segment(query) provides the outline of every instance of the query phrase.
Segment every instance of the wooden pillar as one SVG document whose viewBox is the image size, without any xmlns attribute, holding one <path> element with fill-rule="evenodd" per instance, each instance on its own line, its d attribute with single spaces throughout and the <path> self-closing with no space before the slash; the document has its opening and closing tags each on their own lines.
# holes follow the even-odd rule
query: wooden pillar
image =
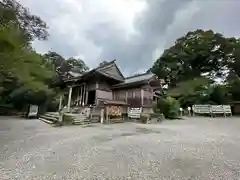
<svg viewBox="0 0 240 180">
<path fill-rule="evenodd" d="M 62 107 L 62 103 L 63 95 L 61 93 L 59 101 L 59 113 L 61 111 Z"/>
<path fill-rule="evenodd" d="M 81 105 L 80 104 L 79 100 L 80 98 L 80 91 L 79 86 L 75 88 L 77 88 L 77 106 Z"/>
<path fill-rule="evenodd" d="M 144 91 L 145 90 L 141 89 L 141 103 L 143 107 L 144 101 Z"/>
<path fill-rule="evenodd" d="M 72 95 L 72 87 L 69 87 L 68 101 L 67 107 L 67 111 L 70 112 L 71 99 Z"/>
<path fill-rule="evenodd" d="M 109 107 L 108 109 L 108 105 L 106 108 L 106 122 L 109 123 L 110 121 L 108 115 L 109 112 L 108 111 Z"/>
<path fill-rule="evenodd" d="M 80 89 L 80 94 L 79 105 L 82 106 L 82 93 L 83 89 L 81 84 Z"/>
<path fill-rule="evenodd" d="M 88 86 L 86 84 L 86 91 L 85 104 L 88 104 Z"/>
<path fill-rule="evenodd" d="M 83 87 L 83 92 L 82 105 L 83 107 L 85 105 L 85 101 L 86 91 L 86 84 L 84 84 Z"/>
<path fill-rule="evenodd" d="M 100 120 L 103 125 L 104 119 L 104 108 L 102 108 L 101 111 L 101 117 L 100 115 L 101 120 Z"/>
<path fill-rule="evenodd" d="M 126 95 L 125 100 L 127 104 L 128 101 L 128 91 L 126 91 L 125 97 Z"/>
</svg>

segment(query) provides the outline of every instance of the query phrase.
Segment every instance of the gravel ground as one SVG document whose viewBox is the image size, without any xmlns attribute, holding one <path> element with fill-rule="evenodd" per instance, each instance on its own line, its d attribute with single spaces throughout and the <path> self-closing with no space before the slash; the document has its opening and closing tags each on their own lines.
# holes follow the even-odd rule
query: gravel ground
<svg viewBox="0 0 240 180">
<path fill-rule="evenodd" d="M 0 123 L 0 179 L 33 180 L 71 180 L 82 179 L 87 180 L 108 179 L 121 180 L 119 179 L 145 180 L 157 179 L 166 180 L 240 180 L 240 119 L 236 118 L 215 118 L 211 120 L 207 118 L 195 118 L 179 121 L 169 121 L 156 125 L 148 125 L 129 123 L 110 125 L 96 125 L 89 127 L 74 126 L 54 128 L 38 120 L 22 120 L 1 118 Z"/>
</svg>

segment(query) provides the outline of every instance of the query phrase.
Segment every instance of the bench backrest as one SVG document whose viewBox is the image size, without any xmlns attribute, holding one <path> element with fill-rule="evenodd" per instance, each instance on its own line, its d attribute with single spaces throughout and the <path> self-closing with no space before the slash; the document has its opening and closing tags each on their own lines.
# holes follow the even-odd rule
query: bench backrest
<svg viewBox="0 0 240 180">
<path fill-rule="evenodd" d="M 203 114 L 211 113 L 211 110 L 210 105 L 193 105 L 193 107 L 192 108 L 194 113 Z"/>
<path fill-rule="evenodd" d="M 142 109 L 143 108 L 130 108 L 128 112 L 128 117 L 133 118 L 139 119 L 141 115 Z"/>
<path fill-rule="evenodd" d="M 229 105 L 193 105 L 193 107 L 192 108 L 194 113 L 201 114 L 205 114 L 210 113 L 215 114 L 219 113 L 232 114 L 231 110 L 231 106 Z"/>
<path fill-rule="evenodd" d="M 231 107 L 230 105 L 223 105 L 224 112 L 227 114 L 232 114 Z"/>
<path fill-rule="evenodd" d="M 211 111 L 213 114 L 224 113 L 224 110 L 222 105 L 212 105 L 211 107 Z"/>
</svg>

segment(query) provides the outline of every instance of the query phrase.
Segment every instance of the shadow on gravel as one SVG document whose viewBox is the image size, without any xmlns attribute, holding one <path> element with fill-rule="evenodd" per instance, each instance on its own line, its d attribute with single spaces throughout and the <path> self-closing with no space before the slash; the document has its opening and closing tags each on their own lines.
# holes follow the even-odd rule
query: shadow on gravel
<svg viewBox="0 0 240 180">
<path fill-rule="evenodd" d="M 123 133 L 119 136 L 125 137 L 124 136 L 126 137 L 129 136 L 133 136 L 137 134 L 135 133 Z"/>
<path fill-rule="evenodd" d="M 125 132 L 120 134 L 116 134 L 111 136 L 96 136 L 92 138 L 94 140 L 101 143 L 102 142 L 106 142 L 120 138 L 125 137 L 137 136 L 143 134 L 158 134 L 162 132 L 154 130 L 153 130 L 145 128 L 136 128 L 136 131 L 134 132 Z"/>
<path fill-rule="evenodd" d="M 145 134 L 158 133 L 156 134 L 162 133 L 160 131 L 152 130 L 153 129 L 141 128 L 136 128 L 136 132 L 139 134 Z"/>
</svg>

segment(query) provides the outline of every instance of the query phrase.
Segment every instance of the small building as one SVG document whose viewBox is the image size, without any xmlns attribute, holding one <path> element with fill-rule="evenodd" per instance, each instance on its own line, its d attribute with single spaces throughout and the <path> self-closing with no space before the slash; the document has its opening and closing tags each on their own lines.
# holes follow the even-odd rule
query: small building
<svg viewBox="0 0 240 180">
<path fill-rule="evenodd" d="M 157 100 L 158 94 L 161 89 L 161 83 L 157 76 L 150 72 L 129 77 L 124 77 L 114 60 L 110 62 L 77 76 L 69 76 L 63 80 L 63 82 L 58 85 L 65 89 L 68 89 L 68 99 L 66 111 L 73 113 L 77 113 L 84 112 L 84 108 L 92 107 L 94 112 L 100 115 L 101 113 L 101 109 L 105 108 L 105 114 L 107 113 L 116 111 L 115 115 L 116 114 L 126 114 L 129 107 L 142 107 L 143 112 L 150 113 L 155 100 Z M 106 109 L 112 110 L 106 113 Z M 60 102 L 60 109 L 62 109 L 62 106 Z"/>
</svg>

